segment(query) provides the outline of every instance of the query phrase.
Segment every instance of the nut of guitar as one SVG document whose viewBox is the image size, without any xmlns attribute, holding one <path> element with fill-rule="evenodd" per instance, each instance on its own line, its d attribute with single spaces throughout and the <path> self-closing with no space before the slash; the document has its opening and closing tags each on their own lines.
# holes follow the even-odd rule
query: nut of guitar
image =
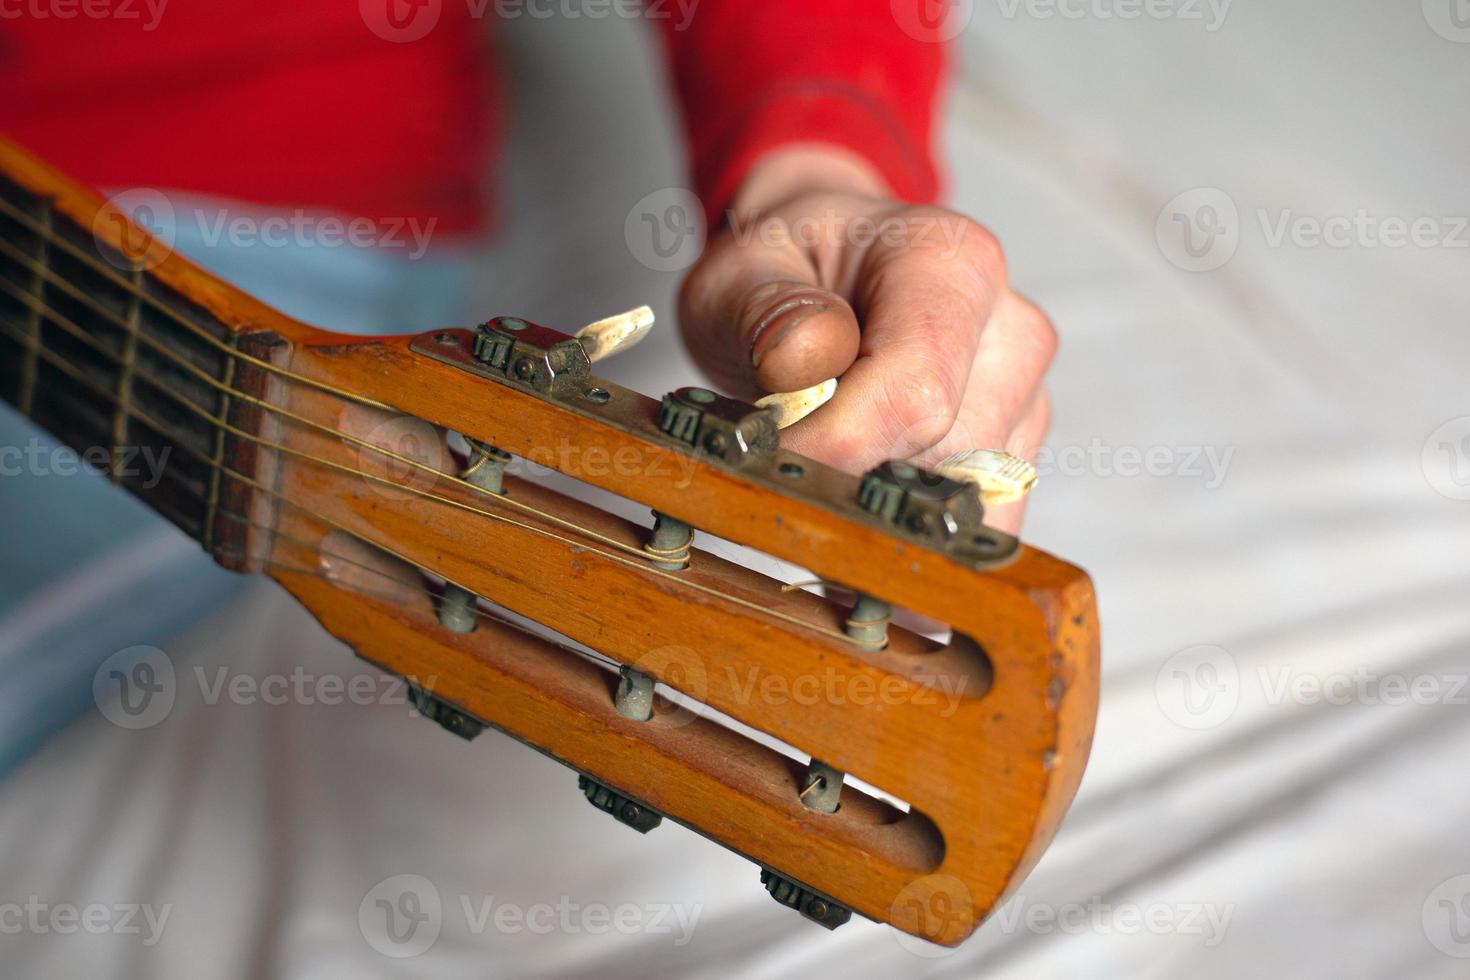
<svg viewBox="0 0 1470 980">
<path fill-rule="evenodd" d="M 643 834 L 672 819 L 753 860 L 751 885 L 826 929 L 857 914 L 940 944 L 964 941 L 1022 880 L 1050 841 L 1082 779 L 1097 703 L 1098 630 L 1092 586 L 1082 570 L 987 527 L 977 485 L 897 461 L 849 475 L 780 448 L 777 413 L 694 387 L 648 397 L 596 377 L 593 363 L 643 337 L 650 324 L 643 310 L 597 323 L 578 336 L 505 315 L 473 327 L 388 338 L 335 335 L 292 321 L 150 242 L 149 237 L 90 192 L 0 140 L 0 356 L 12 365 L 0 394 L 72 443 L 151 441 L 174 448 L 183 468 L 178 484 L 126 485 L 233 569 L 268 573 L 363 658 L 409 680 L 420 711 L 465 738 L 489 726 L 514 735 L 576 771 L 585 800 Z M 702 532 L 809 571 L 824 587 L 808 592 L 699 548 Z M 549 467 L 650 513 L 632 521 L 526 478 L 526 463 Z M 88 411 L 72 411 L 37 384 L 46 377 L 69 377 Z M 720 722 L 722 715 L 771 736 L 759 742 Z M 78 345 L 96 349 L 84 371 L 68 361 Z M 941 641 L 912 625 L 923 620 L 949 628 Z M 508 621 L 505 610 L 540 624 L 536 633 Z M 59 293 L 69 297 L 64 314 L 46 306 Z M 657 848 L 654 833 L 627 846 Z"/>
</svg>

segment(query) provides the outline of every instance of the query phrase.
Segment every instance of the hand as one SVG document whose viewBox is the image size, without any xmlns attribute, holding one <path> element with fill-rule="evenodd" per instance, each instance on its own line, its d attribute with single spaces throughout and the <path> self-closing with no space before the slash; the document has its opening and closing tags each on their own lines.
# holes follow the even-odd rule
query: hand
<svg viewBox="0 0 1470 980">
<path fill-rule="evenodd" d="M 1007 287 L 1004 256 L 994 236 L 976 222 L 940 207 L 907 205 L 893 199 L 876 173 L 861 159 L 838 149 L 812 146 L 783 149 L 761 160 L 733 202 L 729 224 L 714 237 L 684 283 L 680 298 L 680 326 L 691 353 L 716 384 L 743 398 L 800 389 L 834 376 L 841 379 L 832 402 L 782 433 L 782 446 L 850 472 L 860 472 L 891 457 L 931 464 L 952 453 L 976 448 L 1003 449 L 1032 460 L 1049 424 L 1049 402 L 1040 382 L 1056 351 L 1056 333 L 1044 313 Z M 1012 532 L 1020 525 L 1021 503 L 987 510 L 986 523 Z"/>
</svg>

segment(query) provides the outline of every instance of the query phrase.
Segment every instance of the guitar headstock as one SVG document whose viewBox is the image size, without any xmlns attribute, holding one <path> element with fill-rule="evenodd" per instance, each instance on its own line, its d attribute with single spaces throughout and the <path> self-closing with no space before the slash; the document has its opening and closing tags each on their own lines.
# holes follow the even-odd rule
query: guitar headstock
<svg viewBox="0 0 1470 980">
<path fill-rule="evenodd" d="M 362 657 L 413 682 L 422 711 L 463 736 L 496 726 L 576 770 L 586 799 L 640 832 L 672 819 L 752 859 L 773 897 L 830 928 L 855 912 L 941 944 L 961 942 L 1023 877 L 1045 848 L 1079 784 L 1091 739 L 1097 696 L 1097 618 L 1091 585 L 1083 571 L 986 526 L 976 485 L 895 461 L 850 475 L 781 448 L 777 411 L 688 386 L 651 398 L 597 377 L 594 362 L 647 330 L 646 317 L 615 318 L 580 336 L 503 315 L 479 325 L 385 338 L 332 335 L 289 320 L 171 254 L 123 276 L 106 270 L 147 236 L 66 179 L 1 143 L 0 162 L 16 188 L 2 219 L 28 235 L 4 255 L 47 284 L 59 249 L 98 281 L 75 292 L 114 289 L 132 306 L 74 303 L 63 318 L 29 298 L 42 326 L 101 338 L 112 330 L 142 352 L 98 388 L 133 392 L 115 411 L 114 432 L 148 431 L 191 460 L 179 487 L 151 500 L 232 569 L 269 573 Z M 804 590 L 700 548 L 706 536 L 733 542 L 809 572 L 823 587 Z M 528 464 L 555 470 L 588 488 L 568 495 L 524 474 Z M 47 370 L 68 371 L 40 332 L 24 349 Z M 941 641 L 905 625 L 907 614 L 949 627 Z"/>
</svg>

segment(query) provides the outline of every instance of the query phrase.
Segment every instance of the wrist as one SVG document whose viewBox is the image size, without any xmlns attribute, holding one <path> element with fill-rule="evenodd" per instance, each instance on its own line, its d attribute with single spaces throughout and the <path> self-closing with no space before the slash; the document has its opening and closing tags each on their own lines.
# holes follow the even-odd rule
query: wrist
<svg viewBox="0 0 1470 980">
<path fill-rule="evenodd" d="M 810 193 L 844 193 L 879 199 L 892 198 L 893 192 L 876 168 L 859 154 L 834 144 L 807 143 L 787 145 L 765 154 L 752 166 L 731 202 L 730 209 L 734 215 L 773 208 L 799 196 Z"/>
</svg>

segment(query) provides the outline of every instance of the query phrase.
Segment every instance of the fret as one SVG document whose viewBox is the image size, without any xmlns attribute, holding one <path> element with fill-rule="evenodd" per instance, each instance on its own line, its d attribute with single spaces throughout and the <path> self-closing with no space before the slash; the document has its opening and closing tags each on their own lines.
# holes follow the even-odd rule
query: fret
<svg viewBox="0 0 1470 980">
<path fill-rule="evenodd" d="M 256 513 L 268 519 L 274 511 L 256 503 L 250 486 L 221 475 L 233 469 L 251 473 L 262 455 L 213 421 L 220 418 L 247 432 L 255 432 L 263 420 L 232 395 L 238 387 L 249 397 L 263 397 L 271 377 L 250 365 L 235 365 L 246 349 L 238 336 L 212 314 L 159 280 L 152 271 L 116 252 L 47 201 L 0 177 L 0 395 L 77 452 L 100 452 L 109 482 L 120 484 L 188 533 L 225 564 L 241 565 L 241 559 L 220 557 L 254 553 L 248 528 L 227 520 L 230 513 Z M 276 357 L 273 334 L 248 336 L 251 354 Z"/>
<path fill-rule="evenodd" d="M 39 363 L 39 352 L 43 319 L 40 306 L 31 307 L 26 326 L 26 354 L 22 363 L 20 382 L 16 405 L 22 413 L 29 415 L 34 397 Z M 34 268 L 30 290 L 44 305 L 46 294 L 47 278 L 46 271 L 50 247 L 48 238 L 52 227 L 52 209 L 48 201 L 41 203 L 41 233 L 37 237 Z"/>
<path fill-rule="evenodd" d="M 219 511 L 221 479 L 225 461 L 226 435 L 224 428 L 218 427 L 215 431 L 214 449 L 211 457 L 212 465 L 209 492 L 207 499 L 202 543 L 206 551 L 214 551 L 214 524 Z M 228 358 L 225 364 L 223 380 L 224 387 L 219 390 L 216 417 L 225 420 L 230 419 L 231 401 L 229 391 L 234 381 L 236 358 Z M 233 347 L 236 343 L 236 338 L 232 335 L 230 340 Z"/>
<path fill-rule="evenodd" d="M 136 265 L 131 274 L 133 293 L 128 312 L 116 393 L 116 405 L 113 418 L 113 444 L 108 478 L 114 484 L 121 482 L 121 472 L 124 464 L 123 453 L 128 445 L 129 413 L 132 380 L 137 348 L 138 328 L 141 311 L 142 268 Z"/>
</svg>

